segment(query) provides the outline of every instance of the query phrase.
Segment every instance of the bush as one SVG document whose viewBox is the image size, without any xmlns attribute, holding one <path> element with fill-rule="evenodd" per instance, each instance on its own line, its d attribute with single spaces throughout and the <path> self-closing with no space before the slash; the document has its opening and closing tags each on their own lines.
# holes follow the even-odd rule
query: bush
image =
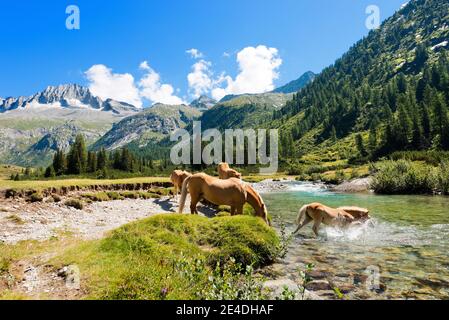
<svg viewBox="0 0 449 320">
<path fill-rule="evenodd" d="M 44 198 L 42 194 L 43 193 L 37 192 L 33 192 L 35 193 L 32 193 L 29 199 L 29 201 L 33 203 L 36 202 L 42 202 Z"/>
<path fill-rule="evenodd" d="M 110 200 L 122 200 L 125 198 L 117 192 L 108 192 L 106 193 Z"/>
<path fill-rule="evenodd" d="M 445 161 L 440 164 L 437 171 L 437 181 L 438 185 L 437 188 L 441 193 L 445 195 L 449 195 L 449 161 Z"/>
<path fill-rule="evenodd" d="M 138 195 L 140 198 L 145 199 L 157 199 L 161 197 L 160 195 L 155 193 L 149 192 L 139 192 Z"/>
<path fill-rule="evenodd" d="M 82 197 L 85 198 L 86 198 L 94 202 L 98 202 L 109 201 L 110 199 L 107 193 L 103 192 L 99 192 L 95 193 L 91 193 L 83 194 Z"/>
<path fill-rule="evenodd" d="M 65 203 L 66 206 L 76 208 L 74 209 L 82 210 L 84 207 L 83 203 L 79 200 L 75 199 L 69 199 L 71 200 L 67 200 Z"/>
<path fill-rule="evenodd" d="M 62 201 L 61 197 L 59 195 L 55 194 L 53 194 L 52 197 L 54 202 L 58 203 Z"/>
<path fill-rule="evenodd" d="M 427 165 L 419 164 L 404 160 L 400 160 L 398 161 L 385 161 L 378 167 L 372 181 L 371 187 L 376 193 L 383 194 L 430 194 L 434 192 L 436 188 L 435 171 L 433 167 Z"/>
<path fill-rule="evenodd" d="M 420 151 L 398 151 L 391 154 L 389 158 L 395 161 L 401 160 L 418 161 L 423 161 L 427 163 L 432 165 L 437 166 L 441 163 L 449 160 L 449 151 L 425 150 Z"/>
<path fill-rule="evenodd" d="M 139 197 L 139 196 L 138 192 L 128 191 L 124 192 L 122 192 L 121 195 L 122 196 L 127 199 L 138 199 Z"/>
</svg>

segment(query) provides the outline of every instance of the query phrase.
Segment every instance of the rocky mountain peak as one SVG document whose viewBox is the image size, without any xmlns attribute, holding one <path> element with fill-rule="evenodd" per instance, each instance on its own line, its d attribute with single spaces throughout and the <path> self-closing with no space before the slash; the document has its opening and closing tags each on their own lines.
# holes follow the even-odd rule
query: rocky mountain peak
<svg viewBox="0 0 449 320">
<path fill-rule="evenodd" d="M 105 111 L 110 111 L 117 114 L 139 112 L 140 109 L 126 103 L 108 99 L 105 101 L 98 97 L 94 96 L 88 88 L 77 84 L 64 84 L 66 85 L 53 86 L 49 86 L 42 91 L 37 93 L 30 97 L 20 97 L 16 98 L 12 97 L 0 100 L 0 113 L 2 113 L 21 108 L 25 109 L 31 106 L 36 107 L 41 107 L 45 106 L 80 109 L 89 109 Z"/>
<path fill-rule="evenodd" d="M 203 95 L 196 99 L 190 103 L 190 107 L 191 106 L 200 110 L 206 110 L 212 108 L 217 102 L 217 101 L 205 95 Z"/>
</svg>

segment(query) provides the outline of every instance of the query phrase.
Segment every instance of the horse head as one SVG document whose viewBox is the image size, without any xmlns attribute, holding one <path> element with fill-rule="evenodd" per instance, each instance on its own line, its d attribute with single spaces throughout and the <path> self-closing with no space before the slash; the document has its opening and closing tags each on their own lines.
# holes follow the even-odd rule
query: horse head
<svg viewBox="0 0 449 320">
<path fill-rule="evenodd" d="M 256 216 L 261 218 L 269 225 L 271 224 L 270 223 L 268 219 L 268 212 L 265 204 L 260 194 L 249 185 L 246 185 L 247 195 L 247 200 L 250 205 L 255 209 L 256 215 Z"/>
</svg>

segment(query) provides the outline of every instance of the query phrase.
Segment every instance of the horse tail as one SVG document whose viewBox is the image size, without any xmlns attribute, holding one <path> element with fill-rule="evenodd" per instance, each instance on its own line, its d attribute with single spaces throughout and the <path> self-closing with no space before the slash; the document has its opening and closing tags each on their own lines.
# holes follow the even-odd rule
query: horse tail
<svg viewBox="0 0 449 320">
<path fill-rule="evenodd" d="M 304 205 L 299 211 L 299 213 L 296 220 L 297 224 L 297 228 L 296 229 L 293 233 L 294 234 L 296 234 L 302 227 L 306 217 L 307 211 L 309 207 L 309 205 Z"/>
<path fill-rule="evenodd" d="M 188 189 L 188 184 L 191 178 L 191 175 L 184 180 L 184 181 L 182 185 L 181 197 L 179 207 L 179 213 L 182 214 L 185 205 Z"/>
<path fill-rule="evenodd" d="M 306 214 L 309 207 L 309 205 L 304 205 L 299 211 L 296 222 L 297 222 L 297 225 L 301 225 L 305 219 Z"/>
</svg>

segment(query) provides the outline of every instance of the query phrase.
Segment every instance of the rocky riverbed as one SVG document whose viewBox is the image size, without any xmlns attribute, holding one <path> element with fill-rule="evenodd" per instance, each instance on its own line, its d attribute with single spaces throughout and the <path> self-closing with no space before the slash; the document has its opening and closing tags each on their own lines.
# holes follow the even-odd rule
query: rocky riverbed
<svg viewBox="0 0 449 320">
<path fill-rule="evenodd" d="M 105 233 L 127 223 L 158 214 L 178 212 L 178 203 L 167 196 L 160 199 L 130 199 L 92 203 L 87 205 L 81 210 L 69 207 L 62 201 L 58 203 L 50 202 L 43 202 L 29 203 L 22 199 L 9 199 L 0 201 L 0 241 L 9 244 L 14 244 L 20 241 L 29 240 L 36 240 L 40 241 L 47 240 L 63 232 L 69 232 L 84 239 L 97 239 L 103 237 Z M 210 209 L 201 206 L 200 210 L 206 215 L 210 213 Z"/>
</svg>

